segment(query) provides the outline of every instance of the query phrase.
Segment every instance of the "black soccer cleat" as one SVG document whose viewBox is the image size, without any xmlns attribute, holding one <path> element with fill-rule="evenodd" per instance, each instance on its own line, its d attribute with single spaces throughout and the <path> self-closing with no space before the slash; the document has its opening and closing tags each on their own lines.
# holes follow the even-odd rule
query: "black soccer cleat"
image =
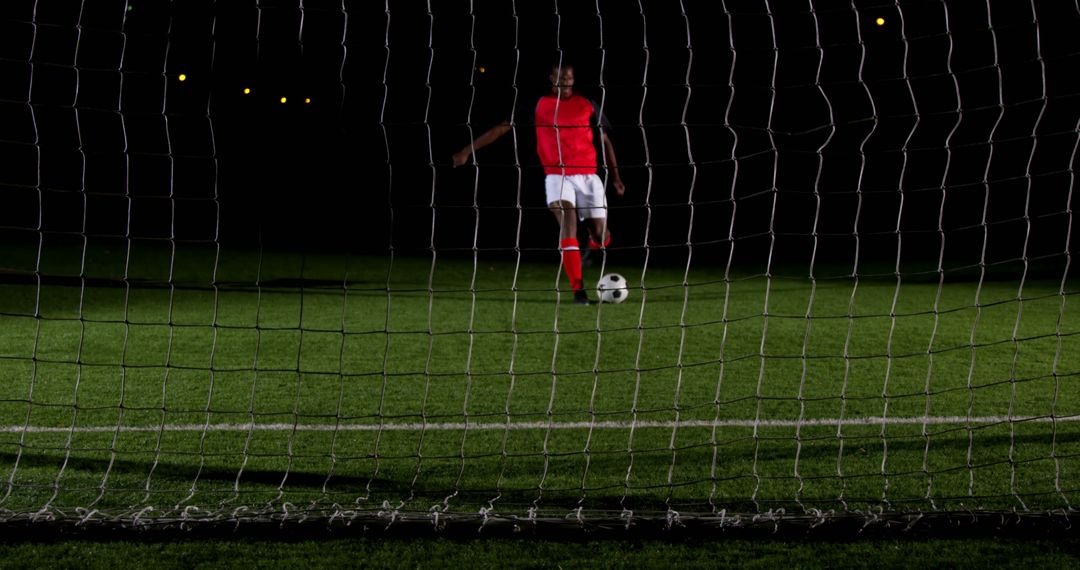
<svg viewBox="0 0 1080 570">
<path fill-rule="evenodd" d="M 581 260 L 583 268 L 590 268 L 596 265 L 600 262 L 600 254 L 599 250 L 588 248 L 581 252 Z"/>
<path fill-rule="evenodd" d="M 574 290 L 574 304 L 584 305 L 588 305 L 592 303 L 589 298 L 587 293 L 584 289 Z"/>
</svg>

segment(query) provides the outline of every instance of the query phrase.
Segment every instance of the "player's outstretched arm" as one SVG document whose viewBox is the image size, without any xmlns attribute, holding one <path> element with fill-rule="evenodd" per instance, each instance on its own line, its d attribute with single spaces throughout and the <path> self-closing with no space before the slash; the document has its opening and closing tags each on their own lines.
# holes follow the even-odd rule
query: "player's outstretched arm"
<svg viewBox="0 0 1080 570">
<path fill-rule="evenodd" d="M 453 155 L 453 166 L 458 167 L 464 165 L 475 150 L 478 150 L 494 142 L 511 130 L 512 126 L 508 121 L 505 121 L 493 127 L 478 137 L 469 144 Z"/>
<path fill-rule="evenodd" d="M 612 176 L 612 180 L 617 196 L 622 197 L 625 192 L 625 186 L 621 178 L 619 171 L 615 151 L 612 142 L 606 133 L 603 133 L 602 138 L 607 164 Z"/>
</svg>

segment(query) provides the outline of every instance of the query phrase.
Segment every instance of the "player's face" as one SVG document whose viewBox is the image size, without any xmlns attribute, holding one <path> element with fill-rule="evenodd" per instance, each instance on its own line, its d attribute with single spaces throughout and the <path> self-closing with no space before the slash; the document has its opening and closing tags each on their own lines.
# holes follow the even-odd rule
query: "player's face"
<svg viewBox="0 0 1080 570">
<path fill-rule="evenodd" d="M 574 79 L 574 72 L 573 67 L 562 67 L 561 74 L 558 69 L 553 70 L 549 77 L 552 83 L 552 92 L 558 94 L 561 99 L 569 99 L 573 93 Z"/>
</svg>

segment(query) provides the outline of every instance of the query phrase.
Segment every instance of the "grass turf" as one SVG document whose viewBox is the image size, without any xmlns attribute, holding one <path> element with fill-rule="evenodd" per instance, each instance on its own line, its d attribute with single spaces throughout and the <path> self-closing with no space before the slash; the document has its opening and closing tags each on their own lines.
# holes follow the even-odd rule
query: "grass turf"
<svg viewBox="0 0 1080 570">
<path fill-rule="evenodd" d="M 294 542 L 240 541 L 236 540 L 143 542 L 77 542 L 0 544 L 0 566 L 24 567 L 112 568 L 118 560 L 135 560 L 161 568 L 264 568 L 329 567 L 424 568 L 436 561 L 441 565 L 489 568 L 638 568 L 677 567 L 692 568 L 774 568 L 778 565 L 796 568 L 913 568 L 939 567 L 958 568 L 994 568 L 1074 567 L 1080 557 L 1080 544 L 1075 540 L 1050 541 L 982 540 L 874 541 L 843 542 L 726 540 L 701 542 L 628 541 L 554 542 L 526 540 L 486 541 L 350 539 Z"/>
<path fill-rule="evenodd" d="M 274 253 L 134 250 L 130 257 L 88 248 L 84 280 L 79 249 L 50 255 L 40 287 L 34 274 L 9 273 L 0 288 L 0 504 L 10 512 L 88 507 L 131 514 L 147 507 L 231 512 L 240 507 L 280 511 L 286 503 L 314 508 L 478 511 L 522 514 L 533 507 L 563 514 L 579 506 L 597 513 L 682 511 L 686 512 L 833 509 L 1062 509 L 1080 486 L 1080 425 L 1072 421 L 1009 421 L 1008 417 L 1068 417 L 1080 413 L 1076 374 L 1080 371 L 1080 314 L 1059 280 L 995 280 L 926 276 L 844 278 L 841 270 L 789 278 L 738 273 L 726 281 L 722 267 L 608 266 L 631 280 L 630 300 L 620 305 L 576 306 L 554 290 L 560 283 L 555 264 L 446 259 L 303 256 Z M 7 267 L 33 267 L 34 252 L 12 250 Z M 997 418 L 975 423 L 948 417 Z"/>
</svg>

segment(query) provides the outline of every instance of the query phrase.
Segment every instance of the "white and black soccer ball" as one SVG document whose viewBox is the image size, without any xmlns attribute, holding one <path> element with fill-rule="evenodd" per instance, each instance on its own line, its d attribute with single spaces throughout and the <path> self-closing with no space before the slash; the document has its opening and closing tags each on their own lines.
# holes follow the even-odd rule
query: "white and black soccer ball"
<svg viewBox="0 0 1080 570">
<path fill-rule="evenodd" d="M 601 277 L 597 285 L 598 294 L 601 302 L 615 304 L 624 302 L 628 296 L 627 281 L 623 276 L 617 273 L 608 273 Z"/>
</svg>

